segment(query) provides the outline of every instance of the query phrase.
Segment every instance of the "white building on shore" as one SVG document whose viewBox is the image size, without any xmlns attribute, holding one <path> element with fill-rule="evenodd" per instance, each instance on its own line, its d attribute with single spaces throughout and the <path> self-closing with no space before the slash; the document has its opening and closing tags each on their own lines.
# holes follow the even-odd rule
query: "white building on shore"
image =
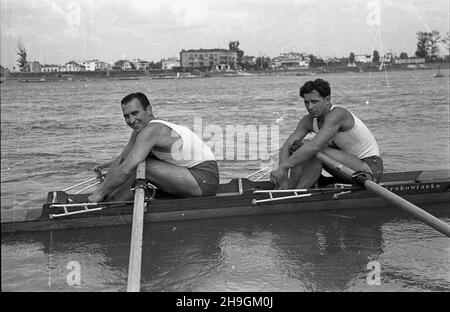
<svg viewBox="0 0 450 312">
<path fill-rule="evenodd" d="M 372 55 L 368 55 L 365 54 L 361 55 L 355 55 L 355 62 L 358 63 L 371 63 L 372 61 Z"/>
<path fill-rule="evenodd" d="M 70 61 L 65 64 L 65 70 L 69 72 L 73 72 L 86 71 L 86 67 L 83 65 L 75 61 Z"/>
<path fill-rule="evenodd" d="M 131 70 L 133 69 L 133 65 L 131 61 L 127 60 L 120 60 L 114 63 L 114 67 L 121 70 Z"/>
<path fill-rule="evenodd" d="M 41 64 L 37 61 L 30 61 L 28 62 L 27 63 L 27 67 L 28 65 L 29 72 L 41 72 Z"/>
<path fill-rule="evenodd" d="M 88 60 L 83 62 L 82 65 L 85 66 L 87 72 L 88 71 L 106 70 L 110 68 L 110 65 L 106 62 L 100 61 L 96 59 L 92 60 Z"/>
<path fill-rule="evenodd" d="M 309 68 L 310 64 L 310 59 L 304 53 L 294 52 L 289 52 L 287 53 L 282 53 L 278 56 L 272 59 L 271 66 L 274 69 L 278 69 L 283 68 L 287 69 L 302 68 Z"/>
<path fill-rule="evenodd" d="M 161 65 L 163 70 L 169 70 L 174 68 L 175 67 L 180 67 L 180 60 L 176 57 L 171 57 L 173 58 L 163 59 L 161 61 Z"/>
<path fill-rule="evenodd" d="M 131 62 L 136 70 L 146 70 L 150 69 L 150 62 L 143 60 L 139 59 L 136 59 Z"/>
<path fill-rule="evenodd" d="M 412 57 L 412 58 L 401 59 L 399 58 L 393 59 L 393 63 L 396 64 L 424 64 L 425 62 L 425 58 Z"/>
<path fill-rule="evenodd" d="M 45 65 L 41 65 L 41 72 L 59 72 L 60 70 L 60 65 L 52 64 L 43 64 Z"/>
</svg>

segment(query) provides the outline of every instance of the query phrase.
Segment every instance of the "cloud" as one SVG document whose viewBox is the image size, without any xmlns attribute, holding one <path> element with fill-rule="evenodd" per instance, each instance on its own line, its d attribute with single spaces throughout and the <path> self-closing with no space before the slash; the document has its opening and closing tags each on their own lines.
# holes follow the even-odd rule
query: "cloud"
<svg viewBox="0 0 450 312">
<path fill-rule="evenodd" d="M 209 9 L 207 5 L 203 4 L 202 1 L 196 0 L 192 0 L 188 1 L 184 0 L 173 0 L 169 1 L 165 0 L 154 0 L 150 1 L 144 0 L 130 0 L 130 8 L 137 14 L 141 16 L 157 19 L 157 20 L 169 18 L 171 21 L 179 26 L 191 26 L 202 25 L 210 23 L 214 17 L 213 12 Z"/>
<path fill-rule="evenodd" d="M 136 13 L 140 15 L 147 16 L 151 16 L 162 12 L 164 5 L 164 1 L 156 0 L 151 1 L 145 0 L 130 0 L 129 3 L 131 9 Z M 170 1 L 166 1 L 169 2 L 170 4 Z"/>
<path fill-rule="evenodd" d="M 66 15 L 65 9 L 64 11 L 57 2 L 49 0 L 44 0 L 44 3 L 51 7 L 51 9 L 55 12 L 60 14 L 64 16 L 65 15 Z"/>
<path fill-rule="evenodd" d="M 175 10 L 174 10 L 176 15 L 178 19 L 182 25 L 190 26 L 199 25 L 204 25 L 209 23 L 214 20 L 214 14 L 205 6 L 201 4 L 197 4 L 194 8 L 190 7 L 177 6 Z"/>
</svg>

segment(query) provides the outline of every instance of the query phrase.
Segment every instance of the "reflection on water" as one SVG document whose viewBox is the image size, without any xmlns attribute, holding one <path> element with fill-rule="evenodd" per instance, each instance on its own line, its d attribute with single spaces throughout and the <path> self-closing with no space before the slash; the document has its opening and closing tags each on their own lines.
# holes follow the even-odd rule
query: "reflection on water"
<svg viewBox="0 0 450 312">
<path fill-rule="evenodd" d="M 448 247 L 448 239 L 426 226 L 411 219 L 401 212 L 386 208 L 361 212 L 350 210 L 345 211 L 227 218 L 145 224 L 142 263 L 142 289 L 147 291 L 367 291 L 381 290 L 380 286 L 369 286 L 366 281 L 368 273 L 367 265 L 371 260 L 380 262 L 383 290 L 424 290 L 443 291 L 450 290 Z M 3 290 L 92 291 L 125 291 L 128 267 L 131 227 L 121 226 L 91 229 L 8 235 L 2 237 L 2 261 L 2 267 L 21 268 L 16 271 L 5 270 L 2 274 Z M 66 277 L 72 271 L 67 266 L 70 261 L 78 261 L 81 269 L 81 285 L 77 287 L 69 286 Z M 433 207 L 432 212 L 450 222 L 450 213 L 443 208 Z"/>
</svg>

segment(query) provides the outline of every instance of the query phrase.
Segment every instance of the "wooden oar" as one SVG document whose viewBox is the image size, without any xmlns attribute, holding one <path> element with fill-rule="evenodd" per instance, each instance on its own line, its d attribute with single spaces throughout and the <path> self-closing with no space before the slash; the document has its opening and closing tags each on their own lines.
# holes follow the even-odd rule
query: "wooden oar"
<svg viewBox="0 0 450 312">
<path fill-rule="evenodd" d="M 142 247 L 143 226 L 145 198 L 145 190 L 141 187 L 137 187 L 135 190 L 134 205 L 132 229 L 128 276 L 127 292 L 139 292 L 140 290 L 141 269 Z M 145 170 L 146 166 L 145 161 L 138 165 L 136 177 L 138 179 L 145 179 Z"/>
<path fill-rule="evenodd" d="M 369 179 L 363 175 L 361 175 L 356 178 L 356 182 L 364 187 L 368 190 L 386 200 L 397 207 L 403 209 L 417 218 L 448 237 L 450 237 L 450 226 L 446 223 L 397 195 L 391 192 Z M 320 152 L 316 156 L 320 161 L 329 167 L 341 172 L 347 178 L 351 179 L 355 171 L 347 167 L 326 155 Z"/>
</svg>

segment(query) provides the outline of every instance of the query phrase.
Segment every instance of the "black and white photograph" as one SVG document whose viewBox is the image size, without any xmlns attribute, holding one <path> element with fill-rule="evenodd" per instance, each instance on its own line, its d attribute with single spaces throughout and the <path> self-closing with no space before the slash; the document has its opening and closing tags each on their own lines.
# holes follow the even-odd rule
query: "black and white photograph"
<svg viewBox="0 0 450 312">
<path fill-rule="evenodd" d="M 164 310 L 285 311 L 291 293 L 444 293 L 450 291 L 450 8 L 449 0 L 13 0 L 0 0 L 1 208 L 1 291 L 5 293 L 62 293 L 134 292 L 170 294 L 161 303 Z"/>
</svg>

